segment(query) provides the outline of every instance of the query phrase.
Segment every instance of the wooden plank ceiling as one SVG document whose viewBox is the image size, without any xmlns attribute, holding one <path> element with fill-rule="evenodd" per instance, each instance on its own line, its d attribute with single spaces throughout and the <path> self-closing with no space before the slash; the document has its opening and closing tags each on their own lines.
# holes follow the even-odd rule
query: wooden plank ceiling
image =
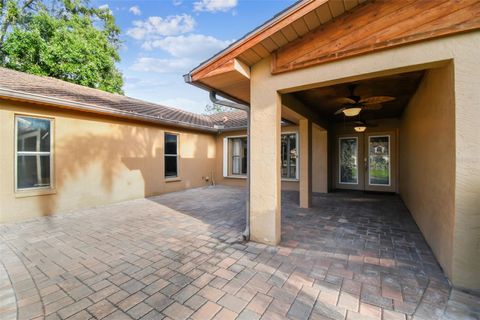
<svg viewBox="0 0 480 320">
<path fill-rule="evenodd" d="M 274 60 L 272 66 L 272 73 L 281 73 L 322 63 L 373 51 L 423 40 L 476 29 L 480 28 L 480 0 L 392 0 L 386 1 L 367 2 L 357 7 L 350 13 L 346 13 L 300 38 L 285 45 L 274 53 Z"/>
<path fill-rule="evenodd" d="M 310 1 L 305 1 L 303 6 L 279 23 L 277 27 L 272 28 L 270 33 L 261 36 L 253 37 L 224 56 L 192 73 L 192 80 L 200 82 L 209 87 L 215 88 L 217 91 L 225 93 L 234 98 L 248 103 L 250 99 L 249 80 L 244 78 L 235 76 L 229 68 L 233 63 L 233 59 L 237 59 L 249 66 L 253 65 L 285 45 L 300 38 L 313 30 L 361 4 L 367 0 L 337 0 L 333 1 L 321 0 L 312 0 Z M 231 83 L 234 79 L 238 80 L 235 86 Z M 221 77 L 223 71 L 225 76 Z M 222 81 L 229 78 L 229 81 Z"/>
<path fill-rule="evenodd" d="M 323 119 L 327 121 L 363 120 L 392 118 L 400 117 L 404 109 L 417 89 L 423 76 L 424 70 L 370 79 L 350 83 L 346 83 L 325 87 L 315 88 L 294 93 L 291 94 L 307 106 L 314 109 L 320 116 Z M 354 94 L 364 98 L 375 96 L 390 96 L 396 99 L 389 102 L 383 103 L 381 110 L 363 110 L 359 117 L 345 118 L 343 114 L 337 115 L 333 114 L 343 106 L 338 102 L 338 98 L 349 97 L 350 93 L 349 88 L 351 84 L 355 84 L 355 89 Z"/>
<path fill-rule="evenodd" d="M 302 16 L 274 33 L 239 55 L 238 58 L 249 65 L 253 65 L 274 52 L 286 44 L 302 37 L 308 33 L 316 29 L 321 25 L 326 23 L 359 5 L 367 0 L 337 0 L 335 1 L 327 1 L 320 5 L 315 9 Z"/>
<path fill-rule="evenodd" d="M 480 28 L 480 0 L 390 0 L 386 1 L 360 0 L 306 0 L 283 13 L 272 23 L 260 28 L 225 51 L 191 72 L 192 82 L 197 82 L 244 103 L 250 103 L 250 80 L 236 73 L 231 68 L 234 58 L 249 67 L 273 54 L 272 73 L 282 73 L 356 55 L 414 42 Z"/>
</svg>

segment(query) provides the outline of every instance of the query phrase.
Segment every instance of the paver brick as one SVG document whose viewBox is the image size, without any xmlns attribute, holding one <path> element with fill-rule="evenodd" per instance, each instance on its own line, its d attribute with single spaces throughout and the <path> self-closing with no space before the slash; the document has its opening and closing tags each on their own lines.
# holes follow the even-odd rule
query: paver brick
<svg viewBox="0 0 480 320">
<path fill-rule="evenodd" d="M 58 311 L 59 316 L 63 319 L 65 319 L 88 307 L 92 304 L 92 302 L 85 298 L 66 307 Z"/>
<path fill-rule="evenodd" d="M 175 320 L 184 320 L 188 318 L 193 312 L 194 311 L 176 302 L 172 304 L 163 311 L 164 314 L 171 318 Z"/>
<path fill-rule="evenodd" d="M 128 314 L 134 319 L 139 319 L 154 309 L 152 307 L 143 302 L 140 302 L 140 303 L 136 305 L 127 311 Z"/>
<path fill-rule="evenodd" d="M 203 306 L 192 315 L 192 319 L 199 320 L 209 320 L 213 318 L 221 309 L 222 307 L 219 305 L 213 302 L 209 301 L 207 301 Z"/>
<path fill-rule="evenodd" d="M 239 188 L 216 187 L 196 189 L 77 211 L 69 214 L 36 219 L 24 223 L 0 225 L 0 318 L 10 318 L 17 319 L 46 319 L 102 317 L 109 319 L 170 319 L 180 316 L 174 310 L 186 311 L 197 318 L 203 314 L 216 319 L 242 318 L 283 319 L 288 315 L 292 318 L 329 319 L 346 317 L 350 319 L 380 319 L 455 318 L 480 317 L 477 296 L 455 294 L 412 218 L 397 195 L 354 194 L 357 200 L 352 202 L 350 193 L 314 194 L 312 209 L 298 209 L 296 192 L 282 192 L 282 243 L 277 247 L 254 243 L 237 243 L 244 226 L 244 192 Z"/>
<path fill-rule="evenodd" d="M 226 308 L 222 308 L 216 315 L 214 318 L 216 320 L 234 320 L 237 318 L 238 314 Z"/>
<path fill-rule="evenodd" d="M 247 310 L 248 309 L 260 315 L 263 315 L 265 311 L 266 310 L 273 299 L 272 297 L 266 295 L 261 293 L 257 293 L 247 306 Z"/>
<path fill-rule="evenodd" d="M 203 288 L 203 289 L 199 291 L 199 295 L 211 301 L 216 302 L 223 296 L 225 295 L 225 292 L 216 288 L 215 288 L 208 285 Z"/>
<path fill-rule="evenodd" d="M 240 313 L 247 304 L 248 302 L 229 294 L 225 294 L 217 303 L 237 313 Z"/>
<path fill-rule="evenodd" d="M 149 296 L 142 292 L 138 292 L 129 296 L 125 299 L 118 303 L 118 306 L 121 310 L 126 311 L 135 306 L 144 300 Z"/>
<path fill-rule="evenodd" d="M 87 311 L 91 314 L 96 318 L 101 319 L 107 316 L 117 310 L 117 308 L 111 303 L 107 300 L 103 300 L 94 304 L 87 308 Z"/>
<path fill-rule="evenodd" d="M 172 303 L 173 303 L 173 300 L 167 296 L 160 292 L 157 292 L 157 293 L 152 296 L 151 296 L 145 300 L 146 303 L 157 310 L 161 312 L 163 310 Z"/>
</svg>

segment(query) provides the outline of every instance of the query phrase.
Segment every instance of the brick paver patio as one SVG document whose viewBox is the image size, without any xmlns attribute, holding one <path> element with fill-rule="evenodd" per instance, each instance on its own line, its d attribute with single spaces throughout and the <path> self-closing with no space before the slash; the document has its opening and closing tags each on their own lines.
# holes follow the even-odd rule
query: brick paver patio
<svg viewBox="0 0 480 320">
<path fill-rule="evenodd" d="M 297 204 L 298 192 L 283 193 L 283 243 L 277 247 L 241 242 L 238 236 L 244 225 L 244 193 L 242 189 L 218 186 L 184 191 L 147 199 L 136 200 L 13 224 L 0 225 L 1 252 L 0 277 L 0 319 L 176 319 L 415 319 L 480 319 L 480 297 L 452 290 L 409 214 L 398 197 L 390 195 L 368 195 L 361 193 L 338 193 L 315 196 L 313 209 L 299 209 Z"/>
</svg>

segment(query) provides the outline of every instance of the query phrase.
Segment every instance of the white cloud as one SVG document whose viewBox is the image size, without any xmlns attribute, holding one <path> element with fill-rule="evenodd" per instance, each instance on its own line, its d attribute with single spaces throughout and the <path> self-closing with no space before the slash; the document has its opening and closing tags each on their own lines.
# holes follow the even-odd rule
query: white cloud
<svg viewBox="0 0 480 320">
<path fill-rule="evenodd" d="M 134 15 L 139 16 L 141 15 L 141 11 L 139 7 L 137 6 L 133 6 L 129 8 L 129 12 L 133 14 Z"/>
<path fill-rule="evenodd" d="M 193 112 L 199 113 L 203 111 L 203 107 L 207 104 L 206 103 L 202 101 L 192 100 L 192 99 L 177 97 L 179 98 L 172 98 L 161 100 L 158 102 L 159 104 L 171 107 L 177 108 L 188 111 Z M 200 103 L 200 107 L 199 109 L 199 105 Z"/>
<path fill-rule="evenodd" d="M 219 12 L 224 12 L 228 11 L 233 8 L 237 6 L 237 0 L 202 0 L 194 2 L 194 11 L 201 12 L 199 11 L 212 12 L 212 13 Z"/>
<path fill-rule="evenodd" d="M 195 58 L 198 62 L 223 49 L 234 41 L 221 40 L 214 37 L 200 34 L 191 34 L 189 35 L 171 36 L 160 39 L 145 41 L 141 48 L 148 50 L 159 48 L 169 53 L 174 57 L 191 58 Z"/>
<path fill-rule="evenodd" d="M 101 5 L 98 7 L 100 10 L 108 12 L 109 14 L 113 14 L 112 9 L 111 11 L 108 4 L 104 4 L 102 5 Z"/>
<path fill-rule="evenodd" d="M 134 71 L 148 72 L 163 73 L 185 73 L 196 64 L 195 60 L 187 58 L 176 58 L 170 59 L 146 57 L 139 57 L 135 62 L 130 68 Z"/>
<path fill-rule="evenodd" d="M 144 20 L 138 20 L 133 22 L 134 27 L 127 30 L 127 34 L 133 38 L 138 40 L 149 39 L 164 36 L 178 35 L 192 31 L 194 28 L 196 23 L 193 17 L 186 14 L 170 16 L 164 18 L 156 16 L 152 16 Z"/>
<path fill-rule="evenodd" d="M 164 87 L 169 85 L 169 82 L 164 80 L 163 78 L 155 77 L 153 79 L 149 78 L 139 77 L 128 76 L 124 76 L 124 90 L 138 90 L 151 87 L 152 88 L 157 88 L 154 90 L 158 90 L 159 87 Z"/>
<path fill-rule="evenodd" d="M 182 4 L 182 0 L 172 0 L 172 4 L 175 6 L 180 6 Z"/>
</svg>

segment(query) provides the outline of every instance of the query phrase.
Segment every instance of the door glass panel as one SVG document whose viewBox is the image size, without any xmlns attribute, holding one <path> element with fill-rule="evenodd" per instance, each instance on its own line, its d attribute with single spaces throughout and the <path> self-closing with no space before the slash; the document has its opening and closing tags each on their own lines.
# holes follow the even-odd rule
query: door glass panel
<svg viewBox="0 0 480 320">
<path fill-rule="evenodd" d="M 339 183 L 354 184 L 358 184 L 358 141 L 356 137 L 349 138 L 339 138 L 339 157 L 340 161 L 339 176 Z"/>
<path fill-rule="evenodd" d="M 390 185 L 390 136 L 369 136 L 369 185 Z"/>
</svg>

